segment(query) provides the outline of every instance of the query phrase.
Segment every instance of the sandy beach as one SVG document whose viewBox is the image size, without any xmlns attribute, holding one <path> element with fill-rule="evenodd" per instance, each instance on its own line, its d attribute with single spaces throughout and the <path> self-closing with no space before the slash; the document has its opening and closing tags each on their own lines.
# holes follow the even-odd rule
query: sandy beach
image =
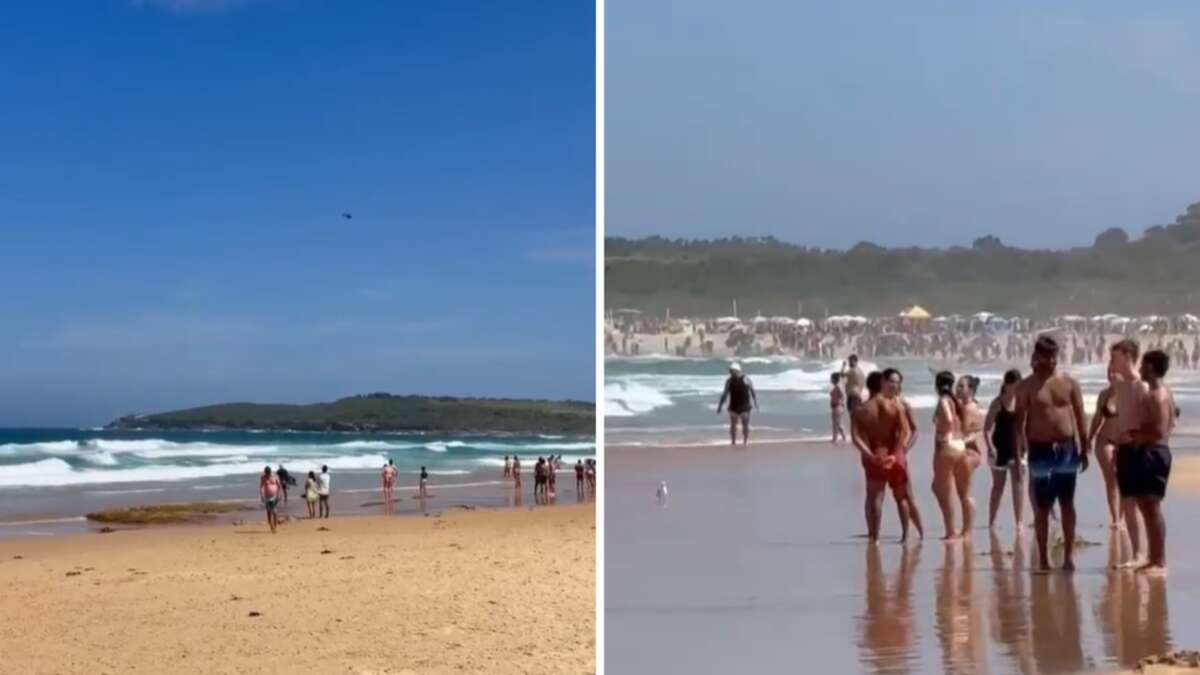
<svg viewBox="0 0 1200 675">
<path fill-rule="evenodd" d="M 272 536 L 258 512 L 246 524 L 153 528 L 104 534 L 84 533 L 0 541 L 0 611 L 7 620 L 0 624 L 0 671 L 25 674 L 182 673 L 304 673 L 405 674 L 481 672 L 498 673 L 588 673 L 595 672 L 595 513 L 591 504 L 529 509 L 472 510 L 451 508 L 416 517 L 358 516 L 286 523 Z"/>
<path fill-rule="evenodd" d="M 1144 657 L 1195 647 L 1200 628 L 1200 555 L 1192 513 L 1200 504 L 1200 454 L 1180 446 L 1167 501 L 1169 576 L 1155 579 L 1109 569 L 1127 550 L 1127 544 L 1106 527 L 1099 473 L 1093 469 L 1080 478 L 1077 496 L 1080 518 L 1076 573 L 1034 574 L 1032 532 L 1015 536 L 1007 501 L 995 534 L 985 528 L 989 472 L 976 471 L 972 490 L 980 512 L 971 542 L 947 546 L 936 540 L 941 523 L 929 487 L 929 448 L 923 444 L 913 450 L 914 492 L 927 526 L 927 541 L 906 547 L 897 544 L 898 526 L 891 499 L 885 504 L 882 544 L 869 547 L 863 540 L 862 473 L 851 449 L 814 442 L 753 445 L 749 449 L 721 447 L 606 447 L 606 663 L 615 673 L 739 672 L 751 657 L 757 672 L 789 672 L 802 663 L 809 672 L 936 673 L 1029 673 L 1130 672 Z M 654 491 L 660 479 L 670 483 L 667 507 L 658 506 Z M 1172 672 L 1159 666 L 1146 672 Z"/>
</svg>

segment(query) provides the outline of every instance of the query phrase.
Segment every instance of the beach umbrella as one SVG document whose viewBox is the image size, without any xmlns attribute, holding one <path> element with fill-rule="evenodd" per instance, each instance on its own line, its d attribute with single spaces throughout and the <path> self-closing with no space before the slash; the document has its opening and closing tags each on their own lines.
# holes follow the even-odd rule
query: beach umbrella
<svg viewBox="0 0 1200 675">
<path fill-rule="evenodd" d="M 899 313 L 899 317 L 908 319 L 925 320 L 930 319 L 931 317 L 930 313 L 926 310 L 918 305 L 913 305 L 913 306 Z"/>
</svg>

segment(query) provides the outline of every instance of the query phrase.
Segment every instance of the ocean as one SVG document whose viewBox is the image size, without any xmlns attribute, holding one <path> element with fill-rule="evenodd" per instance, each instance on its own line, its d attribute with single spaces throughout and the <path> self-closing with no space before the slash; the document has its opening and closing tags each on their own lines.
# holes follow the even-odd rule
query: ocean
<svg viewBox="0 0 1200 675">
<path fill-rule="evenodd" d="M 727 374 L 730 360 L 651 355 L 636 357 L 607 357 L 604 377 L 606 441 L 609 446 L 687 446 L 720 445 L 728 442 L 726 416 L 715 413 Z M 829 400 L 830 374 L 841 369 L 842 361 L 819 361 L 788 357 L 754 357 L 738 360 L 756 388 L 760 409 L 752 418 L 753 443 L 785 443 L 826 441 L 830 436 Z M 895 367 L 904 375 L 903 394 L 924 424 L 936 405 L 931 368 L 941 369 L 938 363 L 909 359 L 859 363 L 865 372 L 884 367 Z M 1184 428 L 1200 409 L 1200 370 L 1172 369 L 1167 379 L 1183 412 L 1179 424 Z M 1092 412 L 1099 392 L 1105 385 L 1105 363 L 1059 366 L 1081 383 L 1087 411 Z M 972 374 L 982 379 L 977 398 L 985 407 L 998 392 L 1006 364 L 962 365 L 950 369 L 957 375 Z"/>
<path fill-rule="evenodd" d="M 302 486 L 306 473 L 327 465 L 335 478 L 335 492 L 357 494 L 352 503 L 377 497 L 380 468 L 391 458 L 399 469 L 398 487 L 414 483 L 422 465 L 429 471 L 431 485 L 446 495 L 473 490 L 470 502 L 482 505 L 505 504 L 508 484 L 501 479 L 505 455 L 520 455 L 527 474 L 538 456 L 562 454 L 564 471 L 578 460 L 595 457 L 595 440 L 590 437 L 385 433 L 369 434 L 256 431 L 110 431 L 98 429 L 0 429 L 0 536 L 19 534 L 3 523 L 77 521 L 90 510 L 153 503 L 223 499 L 257 501 L 257 479 L 265 466 L 286 467 Z"/>
</svg>

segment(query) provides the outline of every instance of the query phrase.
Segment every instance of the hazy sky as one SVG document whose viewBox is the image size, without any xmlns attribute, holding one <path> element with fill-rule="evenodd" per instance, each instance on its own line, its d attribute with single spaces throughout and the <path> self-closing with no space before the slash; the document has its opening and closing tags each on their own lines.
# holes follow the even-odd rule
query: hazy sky
<svg viewBox="0 0 1200 675">
<path fill-rule="evenodd" d="M 99 424 L 121 414 L 232 400 L 312 402 L 365 391 L 594 398 L 594 9 L 587 3 L 514 3 L 285 0 L 93 0 L 6 5 L 0 24 L 0 258 L 0 425 Z"/>
<path fill-rule="evenodd" d="M 1007 243 L 1035 247 L 1087 245 L 1106 227 L 1125 226 L 1134 237 L 1151 224 L 1170 222 L 1191 202 L 1200 201 L 1196 164 L 1200 150 L 1200 2 L 1139 3 L 1097 0 L 1069 2 L 835 2 L 679 0 L 667 1 L 609 0 L 606 5 L 606 234 L 634 236 L 658 234 L 691 238 L 767 234 L 809 245 L 846 247 L 864 239 L 886 244 L 967 245 L 979 235 L 996 234 Z"/>
</svg>

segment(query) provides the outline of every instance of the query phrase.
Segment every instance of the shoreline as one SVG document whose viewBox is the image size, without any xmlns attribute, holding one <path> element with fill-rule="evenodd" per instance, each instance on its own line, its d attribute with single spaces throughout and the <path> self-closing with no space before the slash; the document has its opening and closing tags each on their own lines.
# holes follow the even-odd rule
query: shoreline
<svg viewBox="0 0 1200 675">
<path fill-rule="evenodd" d="M 117 508 L 150 507 L 167 504 L 214 502 L 246 505 L 248 509 L 215 516 L 182 525 L 189 528 L 260 522 L 265 526 L 265 512 L 256 495 L 253 476 L 217 490 L 185 483 L 136 484 L 130 489 L 109 489 L 120 485 L 84 486 L 106 488 L 98 490 L 80 490 L 78 486 L 40 490 L 34 495 L 25 494 L 25 502 L 17 501 L 12 493 L 4 496 L 16 508 L 0 516 L 0 540 L 53 537 L 74 534 L 99 534 L 104 527 L 119 530 L 159 529 L 167 525 L 114 525 L 88 520 L 86 514 Z M 417 496 L 418 484 L 397 484 L 394 489 L 391 512 L 386 514 L 378 475 L 373 471 L 345 471 L 335 474 L 335 480 L 345 487 L 335 487 L 331 501 L 334 517 L 367 517 L 380 516 L 404 518 L 452 510 L 513 510 L 528 506 L 567 506 L 594 502 L 594 495 L 579 495 L 575 492 L 573 469 L 563 468 L 558 471 L 558 491 L 556 501 L 548 505 L 536 505 L 533 495 L 532 471 L 524 471 L 521 493 L 513 489 L 511 480 L 500 477 L 499 472 L 479 471 L 454 475 L 455 483 L 429 482 L 429 497 L 423 500 Z M 280 503 L 279 514 L 293 522 L 308 520 L 301 486 L 293 486 L 287 504 Z"/>
<path fill-rule="evenodd" d="M 549 673 L 595 671 L 595 515 L 592 503 L 518 513 L 515 509 L 452 510 L 422 518 L 336 516 L 318 523 L 292 521 L 271 536 L 264 522 L 233 528 L 165 526 L 115 532 L 102 538 L 83 534 L 0 541 L 0 563 L 7 591 L 0 601 L 0 612 L 22 620 L 0 625 L 0 641 L 7 645 L 4 666 L 25 673 L 172 672 L 256 673 L 301 671 L 370 673 L 443 672 Z"/>
</svg>

